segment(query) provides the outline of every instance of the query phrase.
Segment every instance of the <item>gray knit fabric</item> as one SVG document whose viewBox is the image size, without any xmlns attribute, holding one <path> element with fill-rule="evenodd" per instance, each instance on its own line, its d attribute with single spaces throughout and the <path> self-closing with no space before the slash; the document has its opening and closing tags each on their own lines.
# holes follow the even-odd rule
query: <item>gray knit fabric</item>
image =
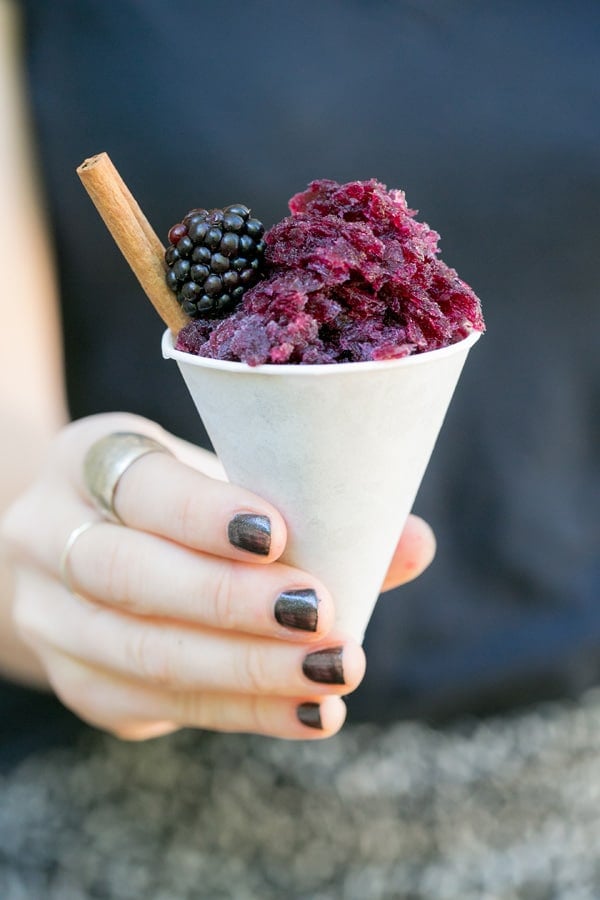
<svg viewBox="0 0 600 900">
<path fill-rule="evenodd" d="M 519 714 L 435 731 L 421 724 L 347 727 L 340 736 L 322 743 L 289 743 L 254 737 L 183 733 L 143 744 L 126 744 L 100 734 L 87 735 L 81 745 L 29 759 L 0 783 L 0 897 L 4 900 L 155 900 L 304 898 L 311 900 L 596 900 L 600 897 L 600 691 L 575 704 L 552 704 Z"/>
</svg>

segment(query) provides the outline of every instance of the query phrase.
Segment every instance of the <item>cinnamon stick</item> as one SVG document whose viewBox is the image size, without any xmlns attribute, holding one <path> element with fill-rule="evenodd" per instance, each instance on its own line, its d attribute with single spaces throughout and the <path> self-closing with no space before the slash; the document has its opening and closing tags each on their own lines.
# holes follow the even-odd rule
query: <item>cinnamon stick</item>
<svg viewBox="0 0 600 900">
<path fill-rule="evenodd" d="M 175 336 L 189 320 L 165 282 L 164 247 L 107 154 L 101 153 L 86 160 L 78 167 L 77 172 L 85 188 L 110 232 L 148 297 L 164 322 Z"/>
</svg>

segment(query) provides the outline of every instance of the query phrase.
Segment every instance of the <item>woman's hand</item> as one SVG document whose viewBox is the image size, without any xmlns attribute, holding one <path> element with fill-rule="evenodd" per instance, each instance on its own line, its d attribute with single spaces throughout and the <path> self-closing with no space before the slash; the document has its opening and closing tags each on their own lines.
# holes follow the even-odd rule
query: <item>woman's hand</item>
<svg viewBox="0 0 600 900">
<path fill-rule="evenodd" d="M 106 414 L 82 420 L 62 430 L 40 479 L 8 510 L 3 530 L 15 562 L 17 581 L 14 614 L 20 635 L 40 660 L 58 697 L 84 720 L 127 739 L 144 739 L 188 726 L 304 739 L 330 736 L 342 726 L 346 712 L 341 696 L 355 689 L 363 677 L 366 662 L 360 645 L 334 628 L 334 606 L 326 587 L 311 575 L 276 561 L 287 543 L 285 524 L 279 512 L 262 499 L 225 481 L 214 456 L 167 434 L 151 421 L 124 414 Z M 152 453 L 138 459 L 125 472 L 115 493 L 115 509 L 127 527 L 103 520 L 90 500 L 83 479 L 83 460 L 91 444 L 114 431 L 133 431 L 157 439 L 175 454 Z M 410 518 L 384 587 L 389 588 L 420 573 L 434 554 L 431 531 L 421 520 Z M 72 530 L 89 521 L 95 524 L 80 533 L 68 556 L 69 590 L 60 578 L 60 558 Z"/>
</svg>

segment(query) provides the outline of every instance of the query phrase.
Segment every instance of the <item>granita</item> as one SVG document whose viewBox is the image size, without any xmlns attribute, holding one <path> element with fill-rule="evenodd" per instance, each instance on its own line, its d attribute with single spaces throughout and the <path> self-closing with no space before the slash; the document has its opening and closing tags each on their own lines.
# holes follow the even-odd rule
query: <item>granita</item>
<svg viewBox="0 0 600 900">
<path fill-rule="evenodd" d="M 339 184 L 330 180 L 316 180 L 289 201 L 290 215 L 263 235 L 256 225 L 254 239 L 258 241 L 260 264 L 245 276 L 251 286 L 238 291 L 239 303 L 223 302 L 223 313 L 205 298 L 207 314 L 200 312 L 178 333 L 177 350 L 215 359 L 243 362 L 251 366 L 266 364 L 329 364 L 394 359 L 442 348 L 485 328 L 480 303 L 472 289 L 439 256 L 439 235 L 408 208 L 403 190 L 389 190 L 375 179 Z M 225 284 L 236 258 L 219 252 L 215 267 Z M 206 279 L 211 278 L 217 285 L 213 270 Z"/>
</svg>

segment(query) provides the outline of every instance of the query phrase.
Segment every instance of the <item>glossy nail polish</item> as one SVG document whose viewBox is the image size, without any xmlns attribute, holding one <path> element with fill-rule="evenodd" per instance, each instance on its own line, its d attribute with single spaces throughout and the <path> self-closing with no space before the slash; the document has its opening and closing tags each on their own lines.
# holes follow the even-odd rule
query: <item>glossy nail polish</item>
<svg viewBox="0 0 600 900">
<path fill-rule="evenodd" d="M 323 729 L 320 712 L 320 704 L 312 702 L 307 702 L 297 706 L 297 716 L 301 723 L 309 727 L 320 730 Z"/>
<path fill-rule="evenodd" d="M 269 554 L 271 541 L 271 526 L 270 519 L 266 516 L 251 514 L 236 514 L 228 524 L 228 537 L 231 544 L 240 549 L 259 555 L 265 556 Z"/>
<path fill-rule="evenodd" d="M 342 659 L 343 647 L 338 647 L 316 651 L 307 655 L 304 660 L 303 665 L 303 671 L 307 678 L 315 682 L 326 684 L 345 684 Z"/>
<path fill-rule="evenodd" d="M 296 629 L 313 632 L 317 630 L 318 616 L 318 605 L 319 601 L 315 591 L 311 589 L 300 589 L 282 592 L 276 599 L 274 611 L 275 617 L 278 623 L 286 627 Z"/>
</svg>

